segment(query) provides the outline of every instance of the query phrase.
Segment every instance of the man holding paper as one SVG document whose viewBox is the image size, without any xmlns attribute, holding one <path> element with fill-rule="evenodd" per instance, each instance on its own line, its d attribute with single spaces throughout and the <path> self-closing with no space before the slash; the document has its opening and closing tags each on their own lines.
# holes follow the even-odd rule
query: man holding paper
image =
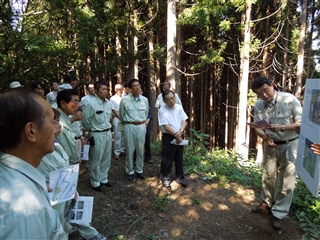
<svg viewBox="0 0 320 240">
<path fill-rule="evenodd" d="M 162 94 L 163 100 L 164 98 L 165 105 L 159 109 L 158 116 L 158 122 L 163 134 L 162 135 L 162 154 L 161 169 L 161 173 L 160 177 L 164 187 L 171 190 L 170 182 L 171 184 L 171 170 L 173 161 L 175 161 L 176 173 L 176 182 L 182 186 L 187 187 L 188 185 L 185 180 L 184 176 L 183 165 L 183 146 L 179 144 L 183 141 L 183 132 L 186 126 L 186 120 L 188 118 L 181 105 L 176 104 L 175 96 L 173 91 L 169 90 L 165 90 Z M 172 144 L 175 139 L 176 144 Z"/>
<path fill-rule="evenodd" d="M 262 203 L 252 208 L 252 212 L 257 213 L 268 213 L 271 211 L 273 216 L 272 223 L 273 230 L 281 230 L 282 226 L 281 219 L 285 217 L 289 211 L 295 186 L 296 172 L 295 164 L 297 152 L 298 139 L 298 135 L 295 131 L 295 128 L 300 125 L 302 109 L 300 103 L 296 97 L 289 93 L 275 91 L 273 83 L 265 77 L 258 77 L 252 84 L 253 91 L 257 94 L 260 99 L 256 103 L 254 109 L 254 122 L 265 120 L 272 125 L 265 128 L 255 128 L 256 133 L 264 140 L 264 157 L 262 179 L 262 188 L 261 195 Z"/>
</svg>

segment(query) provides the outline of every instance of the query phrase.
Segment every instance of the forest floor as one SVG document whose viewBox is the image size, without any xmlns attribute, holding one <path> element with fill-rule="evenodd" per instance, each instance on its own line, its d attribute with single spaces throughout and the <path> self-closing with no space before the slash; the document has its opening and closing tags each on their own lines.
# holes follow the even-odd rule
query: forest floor
<svg viewBox="0 0 320 240">
<path fill-rule="evenodd" d="M 91 187 L 88 169 L 90 162 L 81 164 L 81 171 L 78 186 L 79 196 L 94 196 L 94 203 L 92 221 L 92 226 L 109 239 L 124 239 L 128 240 L 139 239 L 159 239 L 232 240 L 246 239 L 251 240 L 276 240 L 285 239 L 300 240 L 303 234 L 298 222 L 292 214 L 283 219 L 283 226 L 282 231 L 276 231 L 271 228 L 271 214 L 256 214 L 251 212 L 251 208 L 259 202 L 259 193 L 235 183 L 228 183 L 205 181 L 195 174 L 189 174 L 185 176 L 190 187 L 183 188 L 174 181 L 171 183 L 172 190 L 164 189 L 159 179 L 159 173 L 161 156 L 153 156 L 153 164 L 145 163 L 144 170 L 147 178 L 143 180 L 135 178 L 133 182 L 128 181 L 124 168 L 125 157 L 121 156 L 120 160 L 112 160 L 111 167 L 109 173 L 109 180 L 114 187 L 104 188 L 102 193 L 94 191 Z M 76 234 L 69 238 L 73 240 L 82 239 L 80 235 Z"/>
</svg>

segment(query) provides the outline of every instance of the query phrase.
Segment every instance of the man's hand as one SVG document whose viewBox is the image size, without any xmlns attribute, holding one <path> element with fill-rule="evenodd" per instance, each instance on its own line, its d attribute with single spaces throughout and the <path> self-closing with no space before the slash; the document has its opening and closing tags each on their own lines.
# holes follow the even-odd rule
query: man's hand
<svg viewBox="0 0 320 240">
<path fill-rule="evenodd" d="M 52 192 L 54 190 L 48 186 L 50 185 L 48 184 L 47 184 L 47 188 L 48 192 Z"/>
<path fill-rule="evenodd" d="M 273 139 L 268 137 L 264 137 L 263 140 L 267 143 L 269 147 L 273 147 L 276 146 L 276 145 L 273 140 Z"/>
<path fill-rule="evenodd" d="M 271 127 L 267 127 L 265 128 L 273 132 L 277 133 L 281 131 L 282 127 L 281 125 L 277 124 L 272 124 Z"/>
<path fill-rule="evenodd" d="M 73 122 L 82 120 L 83 115 L 82 114 L 81 112 L 78 112 L 74 115 L 73 116 L 70 120 L 71 120 L 71 123 L 73 123 Z"/>
<path fill-rule="evenodd" d="M 294 131 L 298 134 L 300 134 L 300 126 L 295 126 L 294 129 Z"/>
<path fill-rule="evenodd" d="M 312 149 L 314 153 L 318 155 L 320 155 L 320 144 L 319 143 L 315 143 L 311 145 L 311 151 Z"/>
</svg>

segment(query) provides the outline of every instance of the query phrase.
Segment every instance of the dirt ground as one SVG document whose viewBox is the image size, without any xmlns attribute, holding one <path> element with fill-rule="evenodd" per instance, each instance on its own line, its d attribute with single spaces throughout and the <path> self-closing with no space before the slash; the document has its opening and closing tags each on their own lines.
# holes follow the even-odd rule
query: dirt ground
<svg viewBox="0 0 320 240">
<path fill-rule="evenodd" d="M 191 174 L 186 176 L 189 187 L 183 188 L 173 181 L 171 185 L 173 190 L 163 189 L 159 180 L 160 156 L 154 156 L 154 164 L 145 163 L 144 169 L 147 179 L 143 180 L 135 178 L 133 182 L 127 181 L 124 166 L 124 156 L 117 160 L 112 159 L 111 168 L 109 172 L 109 180 L 114 187 L 104 188 L 102 193 L 92 190 L 89 179 L 88 168 L 90 162 L 81 165 L 81 172 L 79 180 L 78 189 L 80 196 L 94 196 L 94 204 L 92 225 L 101 233 L 111 240 L 116 239 L 157 239 L 216 240 L 237 240 L 241 239 L 254 240 L 300 239 L 303 233 L 297 220 L 291 214 L 283 220 L 283 231 L 274 231 L 271 226 L 271 215 L 263 214 L 255 214 L 250 211 L 251 207 L 259 202 L 259 193 L 236 184 L 226 184 L 215 182 L 203 181 L 199 176 Z M 73 235 L 70 239 L 82 239 L 80 235 Z"/>
</svg>

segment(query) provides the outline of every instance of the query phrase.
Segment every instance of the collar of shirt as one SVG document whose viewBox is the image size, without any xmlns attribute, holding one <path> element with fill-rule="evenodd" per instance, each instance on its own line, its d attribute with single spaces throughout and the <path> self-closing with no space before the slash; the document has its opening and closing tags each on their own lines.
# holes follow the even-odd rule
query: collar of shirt
<svg viewBox="0 0 320 240">
<path fill-rule="evenodd" d="M 4 165 L 21 173 L 31 179 L 42 187 L 45 192 L 47 191 L 47 187 L 45 183 L 45 177 L 41 175 L 39 171 L 31 165 L 25 161 L 12 155 L 5 153 L 0 153 L 0 158 L 1 160 L 0 164 Z"/>
<path fill-rule="evenodd" d="M 140 100 L 140 95 L 137 96 L 139 97 L 134 97 L 130 92 L 129 96 L 133 99 L 132 100 L 134 99 L 136 101 L 140 101 L 141 99 Z"/>
<path fill-rule="evenodd" d="M 102 104 L 107 102 L 107 99 L 102 100 L 98 97 L 95 98 L 99 104 Z"/>
</svg>

